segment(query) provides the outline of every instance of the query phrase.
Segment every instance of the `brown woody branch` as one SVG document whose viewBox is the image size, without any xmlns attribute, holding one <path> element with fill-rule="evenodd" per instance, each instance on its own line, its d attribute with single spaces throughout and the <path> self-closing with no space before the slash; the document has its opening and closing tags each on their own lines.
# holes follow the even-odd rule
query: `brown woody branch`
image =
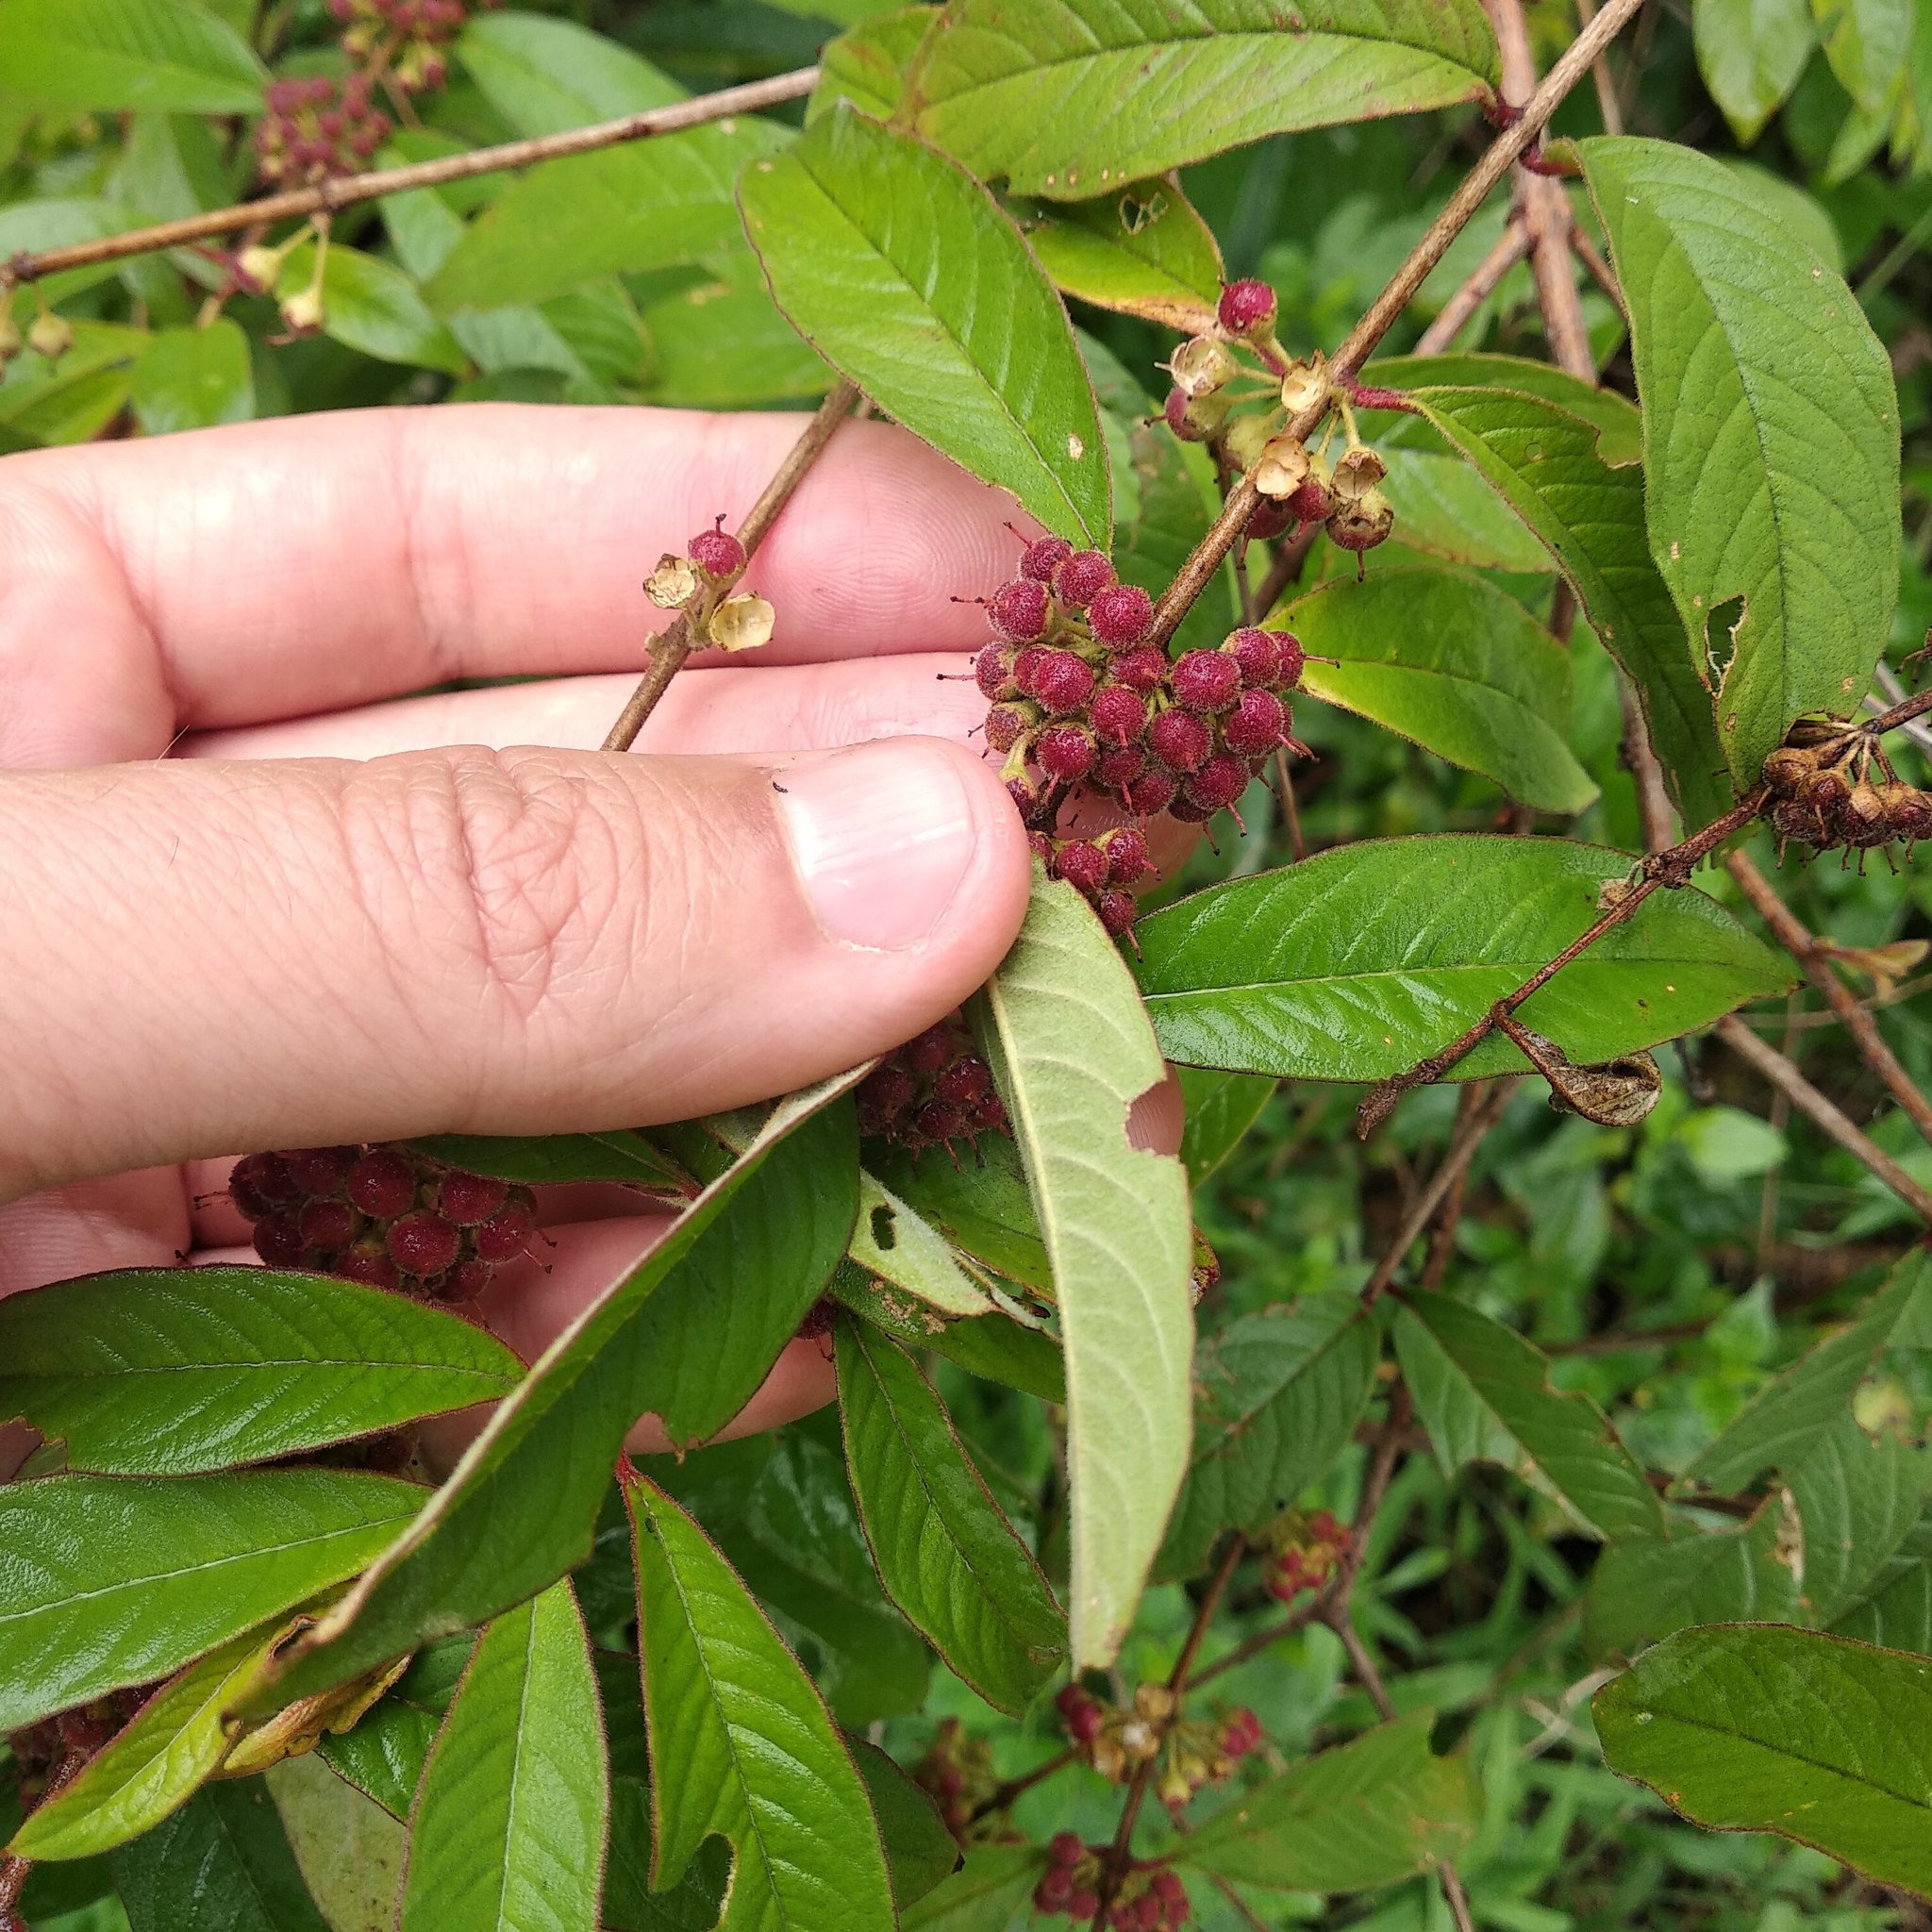
<svg viewBox="0 0 1932 1932">
<path fill-rule="evenodd" d="M 1513 209 L 1499 238 L 1423 333 L 1414 349 L 1420 357 L 1437 354 L 1451 348 L 1457 334 L 1511 268 L 1527 257 L 1533 242 L 1528 229 Z"/>
<path fill-rule="evenodd" d="M 1479 1092 L 1459 1124 L 1437 1169 L 1415 1200 L 1361 1293 L 1364 1304 L 1373 1304 L 1386 1291 L 1411 1244 L 1421 1236 L 1453 1185 L 1461 1181 L 1483 1139 L 1501 1118 L 1507 1106 L 1514 1083 L 1498 1081 L 1491 1089 L 1489 1083 L 1477 1083 Z"/>
<path fill-rule="evenodd" d="M 816 66 L 737 86 L 639 114 L 396 168 L 344 176 L 125 233 L 35 253 L 24 252 L 0 264 L 0 288 L 29 282 L 56 273 L 180 246 L 258 226 L 327 213 L 410 190 L 427 188 L 661 136 L 802 97 L 815 86 L 821 71 Z"/>
</svg>

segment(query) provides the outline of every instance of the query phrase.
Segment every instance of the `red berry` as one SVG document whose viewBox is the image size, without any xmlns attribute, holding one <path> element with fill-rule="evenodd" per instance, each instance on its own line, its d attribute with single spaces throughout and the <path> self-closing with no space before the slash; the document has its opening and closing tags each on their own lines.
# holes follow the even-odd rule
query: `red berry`
<svg viewBox="0 0 1932 1932">
<path fill-rule="evenodd" d="M 1099 1902 L 1096 1894 L 1091 1890 L 1083 1889 L 1073 1893 L 1065 1908 L 1070 1918 L 1077 1922 L 1091 1921 L 1099 1910 Z"/>
<path fill-rule="evenodd" d="M 1091 1745 L 1099 1735 L 1103 1724 L 1102 1714 L 1097 1707 L 1090 1703 L 1076 1709 L 1067 1718 L 1066 1726 L 1069 1736 L 1076 1744 Z"/>
<path fill-rule="evenodd" d="M 1078 1682 L 1070 1682 L 1056 1694 L 1055 1703 L 1056 1708 L 1063 1718 L 1071 1717 L 1074 1710 L 1091 1705 L 1092 1700 L 1089 1692 Z"/>
<path fill-rule="evenodd" d="M 891 1061 L 887 1061 L 875 1069 L 859 1087 L 856 1098 L 863 1127 L 869 1132 L 881 1132 L 897 1121 L 917 1098 L 917 1084 L 910 1073 Z"/>
<path fill-rule="evenodd" d="M 1108 855 L 1096 844 L 1080 839 L 1061 842 L 1056 853 L 1052 869 L 1055 874 L 1072 885 L 1084 895 L 1091 897 L 1099 893 L 1108 885 L 1109 869 Z"/>
<path fill-rule="evenodd" d="M 915 1074 L 934 1075 L 950 1062 L 955 1055 L 955 1038 L 949 1026 L 941 1022 L 926 1029 L 899 1051 Z"/>
<path fill-rule="evenodd" d="M 935 1099 L 927 1102 L 919 1111 L 915 1123 L 919 1135 L 929 1143 L 948 1142 L 964 1132 L 968 1118 L 967 1110 L 943 1100 Z"/>
<path fill-rule="evenodd" d="M 691 538 L 688 550 L 691 560 L 713 578 L 733 577 L 745 567 L 746 560 L 744 546 L 736 536 L 724 532 L 722 513 L 714 528 Z"/>
<path fill-rule="evenodd" d="M 1223 328 L 1231 334 L 1243 336 L 1273 324 L 1276 313 L 1276 297 L 1272 286 L 1256 279 L 1241 279 L 1229 284 L 1223 290 L 1217 308 L 1218 319 Z"/>
<path fill-rule="evenodd" d="M 1168 391 L 1162 406 L 1163 418 L 1173 434 L 1181 441 L 1194 442 L 1207 441 L 1210 431 L 1191 414 L 1192 400 L 1182 388 L 1174 387 Z"/>
<path fill-rule="evenodd" d="M 1279 698 L 1270 690 L 1249 690 L 1242 692 L 1235 709 L 1224 723 L 1223 735 L 1226 749 L 1245 758 L 1261 758 L 1277 748 L 1288 735 L 1290 713 Z"/>
<path fill-rule="evenodd" d="M 1219 651 L 1196 650 L 1185 653 L 1174 666 L 1171 682 L 1177 702 L 1190 709 L 1217 712 L 1232 707 L 1242 684 L 1240 667 L 1232 658 Z"/>
<path fill-rule="evenodd" d="M 357 1243 L 332 1264 L 332 1272 L 351 1280 L 380 1288 L 392 1289 L 399 1285 L 399 1273 L 381 1243 L 372 1239 Z"/>
<path fill-rule="evenodd" d="M 1075 608 L 1085 608 L 1098 592 L 1116 583 L 1116 574 L 1108 558 L 1098 551 L 1075 551 L 1064 558 L 1055 571 L 1052 586 L 1060 603 Z"/>
<path fill-rule="evenodd" d="M 346 1177 L 362 1151 L 357 1146 L 331 1146 L 285 1151 L 280 1157 L 293 1184 L 303 1194 L 314 1197 L 332 1197 L 340 1194 Z"/>
<path fill-rule="evenodd" d="M 1272 689 L 1279 678 L 1282 658 L 1281 648 L 1274 635 L 1256 627 L 1242 627 L 1230 634 L 1221 649 L 1233 658 L 1239 669 L 1243 686 L 1248 689 Z"/>
<path fill-rule="evenodd" d="M 283 1201 L 294 1199 L 295 1191 L 284 1166 L 275 1154 L 263 1153 L 243 1158 L 230 1172 L 229 1190 L 231 1199 L 238 1211 L 250 1222 L 259 1221 Z"/>
<path fill-rule="evenodd" d="M 1042 771 L 1058 782 L 1076 783 L 1091 773 L 1097 758 L 1093 736 L 1082 726 L 1073 724 L 1060 724 L 1050 726 L 1041 733 L 1033 748 L 1033 756 Z"/>
<path fill-rule="evenodd" d="M 1096 910 L 1105 928 L 1110 936 L 1118 937 L 1128 931 L 1134 924 L 1138 909 L 1137 903 L 1131 893 L 1116 889 L 1104 891 L 1094 903 Z"/>
<path fill-rule="evenodd" d="M 1054 841 L 1047 832 L 1038 829 L 1029 829 L 1026 834 L 1029 852 L 1043 863 L 1050 864 Z"/>
<path fill-rule="evenodd" d="M 1139 741 L 1146 730 L 1147 709 L 1141 693 L 1126 685 L 1114 683 L 1102 686 L 1093 695 L 1089 711 L 1090 721 L 1096 736 L 1102 742 L 1115 746 L 1126 746 Z"/>
<path fill-rule="evenodd" d="M 396 1221 L 389 1229 L 385 1241 L 390 1257 L 404 1274 L 425 1277 L 441 1274 L 457 1260 L 460 1244 L 458 1230 L 442 1217 L 428 1210 L 416 1210 Z"/>
<path fill-rule="evenodd" d="M 1244 532 L 1251 541 L 1268 541 L 1277 538 L 1300 521 L 1288 502 L 1264 497 L 1259 500 L 1249 516 Z"/>
<path fill-rule="evenodd" d="M 508 1193 L 508 1184 L 502 1180 L 453 1170 L 444 1175 L 438 1190 L 437 1208 L 443 1216 L 459 1226 L 475 1225 L 488 1219 L 501 1208 Z"/>
<path fill-rule="evenodd" d="M 989 620 L 997 635 L 1016 643 L 1039 639 L 1045 631 L 1049 613 L 1049 596 L 1045 586 L 1024 575 L 1001 586 L 989 604 Z"/>
<path fill-rule="evenodd" d="M 256 1253 L 267 1266 L 278 1268 L 294 1268 L 302 1265 L 307 1250 L 296 1217 L 292 1212 L 281 1209 L 257 1222 L 253 1231 L 253 1243 Z"/>
<path fill-rule="evenodd" d="M 1138 744 L 1104 751 L 1095 767 L 1094 779 L 1097 784 L 1115 792 L 1123 791 L 1141 776 L 1147 768 L 1147 755 Z"/>
<path fill-rule="evenodd" d="M 1250 774 L 1241 759 L 1224 753 L 1214 756 L 1186 782 L 1184 792 L 1190 802 L 1205 809 L 1217 810 L 1234 805 L 1247 787 Z"/>
<path fill-rule="evenodd" d="M 1151 694 L 1159 688 L 1167 674 L 1168 661 L 1164 653 L 1157 646 L 1147 645 L 1134 648 L 1116 657 L 1108 667 L 1112 680 L 1144 695 Z"/>
<path fill-rule="evenodd" d="M 537 1226 L 534 1209 L 527 1202 L 513 1200 L 476 1230 L 474 1239 L 478 1257 L 493 1264 L 501 1264 L 521 1256 L 535 1237 Z"/>
<path fill-rule="evenodd" d="M 1168 810 L 1176 798 L 1179 789 L 1178 780 L 1168 771 L 1158 767 L 1145 773 L 1126 785 L 1124 795 L 1128 808 L 1143 820 Z"/>
<path fill-rule="evenodd" d="M 1038 645 L 1029 645 L 1020 650 L 1013 658 L 1011 670 L 1012 680 L 1019 692 L 1026 696 L 1037 696 L 1038 675 L 1049 654 L 1045 648 Z"/>
<path fill-rule="evenodd" d="M 1153 869 L 1147 841 L 1141 832 L 1136 828 L 1124 826 L 1108 832 L 1099 843 L 1108 856 L 1109 883 L 1118 886 L 1131 885 Z"/>
<path fill-rule="evenodd" d="M 1073 545 L 1066 540 L 1053 535 L 1039 539 L 1028 545 L 1022 558 L 1020 568 L 1022 575 L 1042 584 L 1051 584 L 1057 568 L 1073 554 Z"/>
<path fill-rule="evenodd" d="M 1003 756 L 1011 751 L 1033 724 L 1035 718 L 1030 708 L 1020 705 L 1002 703 L 992 706 L 988 712 L 984 728 L 989 748 Z"/>
<path fill-rule="evenodd" d="M 965 1106 L 977 1102 L 991 1087 L 991 1072 L 984 1061 L 974 1056 L 963 1056 L 941 1072 L 935 1080 L 935 1092 L 939 1098 L 956 1105 Z"/>
<path fill-rule="evenodd" d="M 1300 640 L 1293 633 L 1282 632 L 1274 635 L 1280 652 L 1280 665 L 1277 676 L 1279 685 L 1289 689 L 1298 686 L 1306 661 L 1306 655 Z"/>
<path fill-rule="evenodd" d="M 1072 1894 L 1071 1881 L 1064 1871 L 1050 1869 L 1041 1879 L 1033 1891 L 1032 1900 L 1035 1910 L 1043 1915 L 1057 1914 L 1064 1909 Z"/>
<path fill-rule="evenodd" d="M 997 1093 L 990 1091 L 974 1104 L 972 1118 L 972 1131 L 1005 1130 L 1008 1124 L 1004 1105 Z"/>
<path fill-rule="evenodd" d="M 1006 788 L 1023 818 L 1034 813 L 1041 805 L 1044 795 L 1044 789 L 1026 776 L 1023 775 L 1009 779 Z"/>
<path fill-rule="evenodd" d="M 1212 749 L 1212 733 L 1207 723 L 1192 710 L 1171 708 L 1157 716 L 1148 729 L 1148 745 L 1155 758 L 1169 771 L 1183 775 L 1198 770 L 1208 760 Z"/>
<path fill-rule="evenodd" d="M 1084 708 L 1094 689 L 1094 674 L 1091 665 L 1072 650 L 1057 649 L 1045 652 L 1034 676 L 1035 694 L 1051 714 L 1064 715 Z"/>
<path fill-rule="evenodd" d="M 439 1299 L 456 1302 L 468 1302 L 476 1299 L 488 1285 L 494 1272 L 491 1264 L 478 1258 L 458 1261 L 446 1272 L 438 1285 Z"/>
<path fill-rule="evenodd" d="M 1155 1874 L 1152 1880 L 1152 1891 L 1165 1903 L 1186 1906 L 1188 1901 L 1185 1887 L 1177 1874 L 1171 1869 L 1163 1868 Z"/>
<path fill-rule="evenodd" d="M 396 1148 L 377 1148 L 358 1158 L 347 1175 L 346 1191 L 351 1202 L 363 1212 L 376 1219 L 391 1219 L 405 1212 L 414 1202 L 418 1177 L 413 1162 Z"/>
<path fill-rule="evenodd" d="M 1085 1852 L 1084 1842 L 1076 1833 L 1062 1830 L 1053 1837 L 1047 1847 L 1047 1857 L 1050 1864 L 1056 1867 L 1071 1868 L 1079 1862 Z"/>
<path fill-rule="evenodd" d="M 303 1243 L 308 1248 L 334 1255 L 348 1247 L 360 1230 L 362 1217 L 345 1202 L 319 1200 L 310 1202 L 300 1210 L 297 1223 Z"/>
<path fill-rule="evenodd" d="M 984 647 L 974 658 L 974 677 L 981 693 L 991 701 L 1014 696 L 1018 689 L 1013 680 L 1013 652 L 1000 644 L 992 643 Z"/>
<path fill-rule="evenodd" d="M 1138 644 L 1152 627 L 1155 608 L 1147 592 L 1138 586 L 1114 584 L 1095 593 L 1089 606 L 1089 623 L 1095 638 L 1117 650 Z"/>
<path fill-rule="evenodd" d="M 1324 522 L 1334 508 L 1334 499 L 1325 482 L 1312 475 L 1286 502 L 1285 508 L 1299 523 Z"/>
</svg>

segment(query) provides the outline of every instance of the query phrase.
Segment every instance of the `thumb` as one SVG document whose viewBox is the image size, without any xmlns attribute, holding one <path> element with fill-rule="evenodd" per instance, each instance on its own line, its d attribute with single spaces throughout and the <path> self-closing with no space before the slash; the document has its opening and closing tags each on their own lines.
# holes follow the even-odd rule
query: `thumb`
<svg viewBox="0 0 1932 1932">
<path fill-rule="evenodd" d="M 1030 872 L 1024 837 L 996 775 L 962 746 L 903 738 L 786 762 L 458 748 L 372 760 L 166 764 L 0 777 L 0 982 L 17 990 L 0 1080 L 0 1113 L 13 1127 L 0 1155 L 0 1198 L 79 1176 L 240 1150 L 459 1131 L 509 1134 L 644 1124 L 742 1104 L 841 1070 L 916 1034 L 988 977 L 1019 928 Z"/>
</svg>

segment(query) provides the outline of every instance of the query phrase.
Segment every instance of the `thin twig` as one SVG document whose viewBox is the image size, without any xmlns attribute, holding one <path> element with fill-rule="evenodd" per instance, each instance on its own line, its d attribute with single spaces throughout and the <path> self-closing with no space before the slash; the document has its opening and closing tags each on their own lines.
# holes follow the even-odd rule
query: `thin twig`
<svg viewBox="0 0 1932 1932">
<path fill-rule="evenodd" d="M 1451 1861 L 1443 1860 L 1437 1866 L 1437 1872 L 1457 1932 L 1474 1932 L 1474 1923 L 1471 1907 L 1457 1870 Z"/>
<path fill-rule="evenodd" d="M 1490 1089 L 1489 1083 L 1479 1083 L 1486 1089 L 1481 1099 L 1458 1127 L 1439 1166 L 1409 1210 L 1360 1295 L 1365 1305 L 1371 1305 L 1385 1291 L 1411 1244 L 1424 1229 L 1452 1185 L 1464 1174 L 1485 1136 L 1501 1117 L 1509 1101 L 1512 1082 Z"/>
<path fill-rule="evenodd" d="M 1871 1013 L 1838 975 L 1817 939 L 1789 908 L 1744 851 L 1729 854 L 1725 867 L 1779 942 L 1788 951 L 1840 1020 L 1868 1065 L 1879 1076 L 1923 1137 L 1932 1143 L 1932 1107 L 1884 1040 Z"/>
<path fill-rule="evenodd" d="M 811 466 L 860 397 L 857 385 L 843 378 L 832 389 L 736 531 L 748 558 L 755 553 Z M 649 666 L 601 746 L 606 751 L 628 751 L 674 677 L 696 647 L 689 613 L 682 613 L 651 641 Z"/>
<path fill-rule="evenodd" d="M 1877 1177 L 1927 1224 L 1932 1225 L 1932 1196 L 1872 1141 L 1825 1095 L 1816 1088 L 1792 1062 L 1761 1039 L 1733 1014 L 1718 1021 L 1715 1030 L 1723 1041 L 1787 1095 L 1794 1106 Z"/>
<path fill-rule="evenodd" d="M 1251 1660 L 1315 1621 L 1320 1607 L 1319 1599 L 1311 1600 L 1260 1631 L 1252 1634 L 1233 1650 L 1203 1666 L 1190 1678 L 1186 1687 L 1191 1692 L 1210 1680 Z"/>
<path fill-rule="evenodd" d="M 1306 524 L 1276 546 L 1265 577 L 1243 607 L 1244 621 L 1251 625 L 1261 624 L 1289 588 L 1298 582 L 1309 553 L 1321 532 L 1321 525 Z"/>
<path fill-rule="evenodd" d="M 1874 668 L 1874 680 L 1888 702 L 1896 703 L 1904 699 L 1907 694 L 1903 682 L 1889 664 L 1881 660 Z M 1932 755 L 1932 732 L 1921 722 L 1913 719 L 1901 726 L 1907 738 L 1928 755 Z M 1864 703 L 1875 714 L 1882 714 L 1886 705 L 1869 693 Z"/>
<path fill-rule="evenodd" d="M 1932 686 L 1927 689 L 1896 704 L 1874 717 L 1860 722 L 1859 729 L 1871 735 L 1882 735 L 1904 724 L 1932 709 Z"/>
<path fill-rule="evenodd" d="M 1761 787 L 1720 818 L 1669 850 L 1644 858 L 1639 869 L 1640 876 L 1624 890 L 1591 926 L 1509 994 L 1499 1001 L 1449 1045 L 1375 1087 L 1357 1109 L 1357 1133 L 1364 1139 L 1381 1124 L 1402 1095 L 1416 1086 L 1438 1079 L 1486 1038 L 1502 1016 L 1514 1013 L 1564 968 L 1633 914 L 1659 888 L 1685 886 L 1696 865 L 1727 839 L 1760 814 L 1769 795 Z"/>
<path fill-rule="evenodd" d="M 1304 861 L 1308 855 L 1291 774 L 1285 749 L 1276 750 L 1274 758 L 1274 788 L 1282 809 L 1289 837 L 1291 859 L 1296 863 Z"/>
<path fill-rule="evenodd" d="M 1497 241 L 1450 297 L 1415 344 L 1415 355 L 1431 356 L 1451 349 L 1457 335 L 1507 273 L 1526 257 L 1533 242 L 1527 227 L 1513 210 Z"/>
<path fill-rule="evenodd" d="M 1343 1646 L 1354 1674 L 1370 1698 L 1383 1721 L 1393 1721 L 1396 1709 L 1379 1672 L 1346 1609 L 1332 1608 L 1326 1620 Z"/>
<path fill-rule="evenodd" d="M 1240 1916 L 1252 1932 L 1271 1932 L 1271 1928 L 1240 1895 L 1230 1881 L 1216 1874 L 1209 1874 L 1215 1889 Z"/>
<path fill-rule="evenodd" d="M 1624 132 L 1624 117 L 1606 57 L 1600 57 L 1592 64 L 1592 77 L 1606 133 L 1614 136 Z M 1575 0 L 1580 26 L 1587 26 L 1595 14 L 1594 0 Z"/>
<path fill-rule="evenodd" d="M 1648 853 L 1661 852 L 1670 845 L 1673 828 L 1673 813 L 1659 760 L 1652 747 L 1640 698 L 1630 679 L 1620 670 L 1615 673 L 1623 720 L 1623 761 L 1630 772 L 1635 785 L 1644 850 Z"/>
<path fill-rule="evenodd" d="M 1003 1781 L 987 1799 L 973 1809 L 968 1823 L 976 1823 L 985 1817 L 1008 1808 L 1022 1795 L 1078 1760 L 1078 1753 L 1070 1746 L 1025 1774 Z"/>
<path fill-rule="evenodd" d="M 431 187 L 673 133 L 794 99 L 811 92 L 821 71 L 815 66 L 737 86 L 639 114 L 399 167 L 344 176 L 141 229 L 39 252 L 24 252 L 0 264 L 0 287 L 31 281 L 52 274 L 182 245 L 260 225 L 333 211 L 410 190 Z"/>
<path fill-rule="evenodd" d="M 1578 258 L 1620 313 L 1627 319 L 1627 310 L 1622 290 L 1613 269 L 1593 240 L 1580 225 L 1573 221 L 1569 236 L 1569 243 Z"/>
</svg>

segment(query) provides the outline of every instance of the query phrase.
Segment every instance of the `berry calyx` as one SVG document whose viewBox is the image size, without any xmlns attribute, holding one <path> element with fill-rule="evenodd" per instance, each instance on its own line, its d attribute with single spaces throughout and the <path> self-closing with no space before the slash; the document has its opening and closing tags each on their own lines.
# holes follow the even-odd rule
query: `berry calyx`
<svg viewBox="0 0 1932 1932">
<path fill-rule="evenodd" d="M 1240 366 L 1224 345 L 1210 335 L 1190 339 L 1176 349 L 1168 365 L 1175 390 L 1191 399 L 1206 397 L 1224 388 L 1239 372 Z"/>
<path fill-rule="evenodd" d="M 1095 638 L 1115 650 L 1124 649 L 1139 644 L 1152 628 L 1155 612 L 1149 593 L 1137 585 L 1112 584 L 1095 593 L 1089 606 L 1089 623 Z"/>
<path fill-rule="evenodd" d="M 989 747 L 1003 756 L 1012 751 L 1038 721 L 1032 706 L 1002 703 L 993 705 L 988 712 L 984 727 Z"/>
<path fill-rule="evenodd" d="M 1244 337 L 1260 333 L 1273 325 L 1277 310 L 1277 298 L 1272 287 L 1258 279 L 1243 278 L 1226 285 L 1222 291 L 1217 308 L 1217 318 L 1222 327 L 1232 335 Z"/>
<path fill-rule="evenodd" d="M 1378 488 L 1371 488 L 1354 500 L 1337 502 L 1324 524 L 1330 540 L 1343 549 L 1358 556 L 1387 541 L 1392 529 L 1394 515 L 1392 505 Z"/>
</svg>

